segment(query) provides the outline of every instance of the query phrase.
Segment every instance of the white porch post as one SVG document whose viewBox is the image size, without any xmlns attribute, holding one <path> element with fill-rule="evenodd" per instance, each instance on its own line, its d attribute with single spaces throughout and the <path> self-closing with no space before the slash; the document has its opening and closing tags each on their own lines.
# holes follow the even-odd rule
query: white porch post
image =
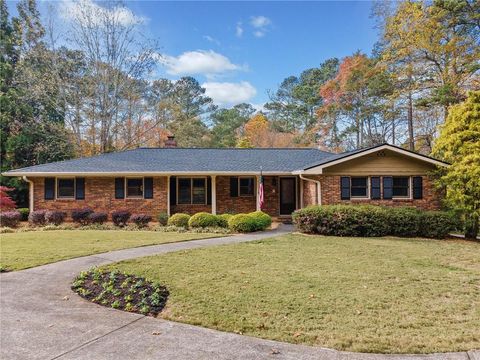
<svg viewBox="0 0 480 360">
<path fill-rule="evenodd" d="M 299 177 L 300 189 L 300 209 L 303 209 L 304 205 L 304 196 L 303 192 L 304 188 L 303 180 L 300 178 Z"/>
<path fill-rule="evenodd" d="M 256 211 L 260 211 L 261 210 L 260 207 L 259 188 L 260 188 L 260 177 L 258 174 L 256 177 Z"/>
<path fill-rule="evenodd" d="M 212 214 L 216 215 L 217 211 L 216 196 L 216 175 L 212 175 L 214 176 L 211 176 L 211 188 L 212 186 L 211 193 L 211 210 Z"/>
<path fill-rule="evenodd" d="M 170 175 L 168 175 L 167 178 L 167 213 L 169 217 L 171 215 L 170 204 Z"/>
</svg>

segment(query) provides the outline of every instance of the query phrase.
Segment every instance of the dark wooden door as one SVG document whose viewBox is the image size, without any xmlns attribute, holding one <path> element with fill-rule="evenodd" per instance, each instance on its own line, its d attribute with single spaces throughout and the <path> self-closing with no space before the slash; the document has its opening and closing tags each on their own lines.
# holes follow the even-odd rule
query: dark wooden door
<svg viewBox="0 0 480 360">
<path fill-rule="evenodd" d="M 280 178 L 280 215 L 290 215 L 296 208 L 296 179 L 288 177 L 289 178 Z"/>
</svg>

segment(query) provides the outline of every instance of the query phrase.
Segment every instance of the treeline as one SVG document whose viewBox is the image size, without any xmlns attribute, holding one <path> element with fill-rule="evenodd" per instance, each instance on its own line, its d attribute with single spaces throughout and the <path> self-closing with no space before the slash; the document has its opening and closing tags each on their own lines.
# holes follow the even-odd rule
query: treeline
<svg viewBox="0 0 480 360">
<path fill-rule="evenodd" d="M 187 147 L 284 147 L 315 146 L 334 151 L 348 150 L 387 141 L 429 154 L 439 126 L 448 114 L 449 106 L 463 101 L 468 90 L 480 88 L 479 74 L 480 64 L 480 3 L 474 0 L 385 3 L 374 3 L 373 14 L 378 23 L 379 39 L 371 56 L 358 52 L 341 59 L 328 59 L 316 67 L 284 79 L 276 90 L 269 92 L 269 100 L 260 112 L 247 103 L 227 108 L 217 108 L 196 79 L 186 76 L 175 81 L 154 78 L 154 71 L 160 57 L 157 44 L 143 36 L 141 29 L 142 20 L 117 3 L 105 3 L 94 7 L 87 1 L 73 14 L 68 29 L 56 34 L 54 21 L 47 19 L 43 24 L 35 0 L 22 0 L 17 4 L 18 16 L 10 17 L 5 0 L 0 0 L 0 71 L 1 171 L 52 161 L 144 146 L 163 146 L 167 135 L 175 133 L 179 146 Z M 1 178 L 2 184 L 18 187 L 25 186 L 13 180 Z M 130 21 L 125 21 L 125 12 L 132 15 Z"/>
</svg>

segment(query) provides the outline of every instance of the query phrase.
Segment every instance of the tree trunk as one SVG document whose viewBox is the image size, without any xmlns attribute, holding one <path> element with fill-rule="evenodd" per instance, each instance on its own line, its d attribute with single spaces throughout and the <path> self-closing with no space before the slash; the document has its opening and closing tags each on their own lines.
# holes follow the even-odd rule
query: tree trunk
<svg viewBox="0 0 480 360">
<path fill-rule="evenodd" d="M 407 120 L 408 124 L 409 142 L 409 149 L 414 152 L 415 146 L 414 142 L 413 123 L 413 106 L 412 93 L 409 89 L 408 96 L 408 107 Z"/>
</svg>

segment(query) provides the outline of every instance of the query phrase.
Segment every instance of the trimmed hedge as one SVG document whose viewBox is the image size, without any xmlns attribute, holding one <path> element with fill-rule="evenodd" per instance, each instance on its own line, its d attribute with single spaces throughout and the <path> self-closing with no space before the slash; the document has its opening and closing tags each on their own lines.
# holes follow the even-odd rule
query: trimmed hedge
<svg viewBox="0 0 480 360">
<path fill-rule="evenodd" d="M 217 226 L 220 227 L 224 228 L 228 228 L 228 222 L 233 215 L 231 214 L 220 214 L 222 215 L 217 215 L 217 219 L 218 223 Z"/>
<path fill-rule="evenodd" d="M 272 222 L 271 217 L 267 214 L 260 211 L 250 213 L 246 214 L 238 214 L 231 217 L 228 221 L 229 228 L 234 231 L 239 232 L 247 232 L 260 231 L 264 230 L 270 226 Z"/>
<path fill-rule="evenodd" d="M 257 230 L 264 230 L 269 227 L 270 227 L 272 222 L 272 218 L 267 214 L 261 211 L 256 211 L 249 214 L 253 216 L 257 223 Z"/>
<path fill-rule="evenodd" d="M 129 221 L 134 223 L 139 227 L 144 227 L 148 225 L 148 224 L 152 219 L 153 218 L 149 215 L 145 214 L 132 214 L 129 219 Z"/>
<path fill-rule="evenodd" d="M 44 225 L 46 221 L 45 218 L 46 210 L 38 210 L 30 212 L 28 219 L 29 223 L 36 226 Z"/>
<path fill-rule="evenodd" d="M 78 223 L 82 225 L 88 225 L 90 222 L 90 215 L 94 213 L 94 211 L 90 208 L 84 208 L 80 209 L 77 209 L 73 210 L 71 214 L 72 220 L 73 222 Z"/>
<path fill-rule="evenodd" d="M 51 210 L 45 212 L 45 220 L 47 224 L 59 225 L 63 223 L 67 215 L 65 212 L 59 211 L 49 211 Z"/>
<path fill-rule="evenodd" d="M 92 224 L 104 224 L 108 219 L 108 214 L 103 212 L 95 212 L 89 215 L 89 222 Z"/>
<path fill-rule="evenodd" d="M 418 236 L 436 238 L 445 238 L 458 224 L 453 214 L 439 211 L 421 211 L 411 208 L 391 208 L 369 205 L 329 205 L 325 206 L 312 206 L 296 211 L 292 216 L 294 224 L 299 231 L 307 233 L 336 236 L 370 237 L 391 235 L 409 237 Z"/>
<path fill-rule="evenodd" d="M 11 211 L 1 212 L 0 215 L 0 224 L 2 227 L 6 227 L 15 228 L 19 223 L 21 219 L 21 213 L 15 210 Z"/>
<path fill-rule="evenodd" d="M 190 215 L 182 213 L 177 213 L 173 215 L 168 219 L 168 225 L 171 226 L 175 226 L 180 227 L 187 228 L 189 223 Z"/>
<path fill-rule="evenodd" d="M 217 216 L 210 213 L 204 212 L 200 212 L 191 216 L 188 222 L 188 226 L 192 228 L 198 228 L 215 227 L 219 225 L 219 219 Z"/>
<path fill-rule="evenodd" d="M 115 226 L 123 227 L 127 225 L 128 220 L 130 219 L 131 213 L 127 210 L 119 210 L 112 212 L 112 222 L 113 222 Z"/>
<path fill-rule="evenodd" d="M 28 217 L 30 212 L 29 208 L 19 208 L 18 211 L 21 215 L 21 221 L 28 221 Z"/>
</svg>

